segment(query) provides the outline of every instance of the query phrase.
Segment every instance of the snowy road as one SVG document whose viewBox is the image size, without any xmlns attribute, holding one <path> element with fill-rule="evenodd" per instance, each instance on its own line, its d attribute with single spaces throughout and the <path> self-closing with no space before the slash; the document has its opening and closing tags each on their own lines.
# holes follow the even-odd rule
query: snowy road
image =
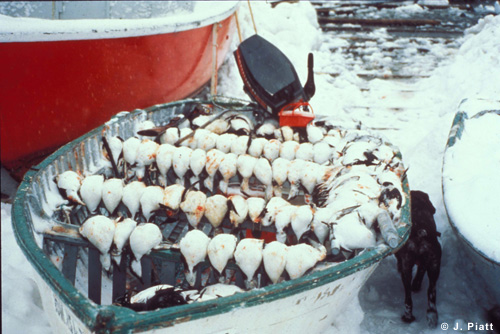
<svg viewBox="0 0 500 334">
<path fill-rule="evenodd" d="M 425 320 L 426 302 L 426 279 L 420 293 L 414 295 L 414 313 L 417 320 L 409 325 L 401 322 L 400 317 L 403 311 L 403 287 L 396 269 L 395 257 L 385 259 L 359 294 L 361 309 L 351 317 L 365 316 L 360 328 L 353 326 L 351 333 L 458 333 L 452 329 L 457 321 L 464 329 L 463 333 L 474 333 L 465 329 L 468 322 L 485 324 L 484 311 L 494 303 L 471 265 L 463 260 L 463 252 L 448 224 L 441 193 L 441 173 L 443 154 L 450 126 L 458 105 L 464 97 L 481 97 L 495 99 L 500 98 L 500 16 L 489 16 L 467 32 L 453 56 L 448 57 L 426 78 L 413 83 L 402 83 L 377 80 L 365 81 L 349 71 L 349 60 L 340 53 L 330 52 L 333 46 L 345 43 L 342 39 L 322 32 L 317 25 L 315 9 L 308 3 L 278 5 L 275 9 L 263 2 L 251 2 L 259 32 L 263 37 L 276 44 L 293 61 L 302 82 L 305 82 L 307 53 L 311 50 L 315 53 L 315 71 L 340 73 L 336 76 L 316 75 L 316 94 L 311 102 L 316 113 L 330 115 L 339 125 L 352 126 L 361 123 L 365 126 L 377 128 L 401 149 L 406 166 L 410 167 L 408 174 L 411 188 L 427 192 L 437 210 L 435 217 L 443 246 L 442 269 L 437 288 L 437 306 L 439 314 L 439 324 L 446 323 L 451 328 L 446 331 L 440 328 L 428 329 Z M 42 310 L 37 289 L 30 277 L 32 270 L 15 243 L 10 225 L 10 205 L 2 203 L 2 333 L 9 333 L 40 333 L 52 333 Z M 241 88 L 242 83 L 233 60 L 231 59 L 221 68 L 218 93 L 226 95 L 245 98 Z M 243 3 L 239 15 L 243 36 L 248 37 L 254 32 L 247 6 Z M 444 50 L 436 43 L 430 53 L 437 54 Z M 415 62 L 425 62 L 425 57 L 419 57 Z M 353 108 L 353 106 L 369 106 L 369 108 Z"/>
</svg>

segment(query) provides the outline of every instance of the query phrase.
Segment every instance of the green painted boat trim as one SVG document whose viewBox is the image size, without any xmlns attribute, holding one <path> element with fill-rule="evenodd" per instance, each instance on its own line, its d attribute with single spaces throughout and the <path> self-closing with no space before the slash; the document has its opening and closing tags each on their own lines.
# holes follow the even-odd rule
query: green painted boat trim
<svg viewBox="0 0 500 334">
<path fill-rule="evenodd" d="M 460 112 L 457 112 L 454 118 L 450 132 L 450 134 L 448 138 L 447 147 L 452 147 L 456 142 L 457 141 L 461 139 L 464 128 L 464 123 L 467 118 L 468 120 L 468 115 L 464 112 L 458 111 Z"/>
<path fill-rule="evenodd" d="M 71 151 L 87 138 L 102 134 L 110 123 L 129 120 L 147 112 L 150 120 L 153 113 L 161 110 L 173 108 L 192 103 L 209 103 L 213 101 L 184 100 L 158 105 L 142 110 L 136 110 L 130 113 L 113 117 L 110 121 L 62 147 L 41 163 L 26 173 L 16 195 L 12 210 L 12 221 L 15 237 L 24 254 L 40 276 L 54 292 L 93 333 L 132 333 L 172 326 L 178 323 L 213 316 L 239 308 L 259 305 L 286 297 L 324 285 L 369 267 L 397 251 L 408 239 L 411 225 L 409 187 L 407 178 L 402 182 L 407 201 L 402 209 L 401 220 L 402 224 L 397 229 L 401 239 L 397 248 L 393 249 L 384 244 L 364 251 L 354 258 L 325 269 L 316 271 L 297 279 L 280 283 L 215 300 L 167 308 L 149 312 L 137 313 L 126 308 L 111 305 L 103 307 L 92 302 L 74 287 L 55 266 L 35 241 L 31 223 L 28 219 L 29 213 L 27 198 L 31 191 L 31 186 L 40 172 L 60 156 Z M 244 109 L 247 104 L 231 99 L 217 101 L 220 105 L 237 109 Z"/>
</svg>

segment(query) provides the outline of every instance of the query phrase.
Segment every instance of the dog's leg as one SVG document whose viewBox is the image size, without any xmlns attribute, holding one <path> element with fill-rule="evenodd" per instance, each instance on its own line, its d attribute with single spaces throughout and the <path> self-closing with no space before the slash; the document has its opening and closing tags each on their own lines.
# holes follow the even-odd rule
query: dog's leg
<svg viewBox="0 0 500 334">
<path fill-rule="evenodd" d="M 435 256 L 431 257 L 430 261 L 427 263 L 429 283 L 428 292 L 427 290 L 428 298 L 427 321 L 429 327 L 436 327 L 438 322 L 438 314 L 436 306 L 436 284 L 439 277 L 440 271 L 441 250 L 440 246 L 436 251 Z"/>
<path fill-rule="evenodd" d="M 425 274 L 426 270 L 425 266 L 420 263 L 416 266 L 418 266 L 418 269 L 416 275 L 413 279 L 412 286 L 411 288 L 413 292 L 417 292 L 420 291 L 422 282 Z"/>
<path fill-rule="evenodd" d="M 415 318 L 412 313 L 412 309 L 413 307 L 412 302 L 412 298 L 411 294 L 412 294 L 411 288 L 412 272 L 413 262 L 411 258 L 406 253 L 405 256 L 398 256 L 398 262 L 400 263 L 401 275 L 402 280 L 405 291 L 405 309 L 404 314 L 402 317 L 402 321 L 409 323 L 414 322 Z"/>
<path fill-rule="evenodd" d="M 436 307 L 436 285 L 437 277 L 433 272 L 432 275 L 430 270 L 428 273 L 429 278 L 428 297 L 427 321 L 429 327 L 436 327 L 437 325 L 438 319 L 438 315 Z"/>
</svg>

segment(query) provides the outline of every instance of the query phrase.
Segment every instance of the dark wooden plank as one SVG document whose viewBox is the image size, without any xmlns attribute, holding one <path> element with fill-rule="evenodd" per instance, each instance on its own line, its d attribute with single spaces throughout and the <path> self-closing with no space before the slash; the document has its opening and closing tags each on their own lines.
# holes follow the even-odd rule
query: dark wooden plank
<svg viewBox="0 0 500 334">
<path fill-rule="evenodd" d="M 273 283 L 272 282 L 265 270 L 264 265 L 262 265 L 258 268 L 260 269 L 256 272 L 260 273 L 260 287 L 264 287 L 269 285 Z"/>
<path fill-rule="evenodd" d="M 166 224 L 164 228 L 162 229 L 162 233 L 163 237 L 165 240 L 169 240 L 170 236 L 174 230 L 176 226 L 177 223 L 173 223 L 169 224 Z"/>
<path fill-rule="evenodd" d="M 160 266 L 160 272 L 159 274 L 160 282 L 166 284 L 175 285 L 176 281 L 176 266 L 175 262 L 164 260 L 162 260 Z"/>
<path fill-rule="evenodd" d="M 407 27 L 391 27 L 387 29 L 387 33 L 394 37 L 401 38 L 441 38 L 449 42 L 459 37 L 463 36 L 463 30 L 455 30 L 444 28 L 428 29 L 420 30 L 404 29 Z"/>
<path fill-rule="evenodd" d="M 113 275 L 112 298 L 113 302 L 118 297 L 123 296 L 126 291 L 126 282 L 127 272 L 126 272 L 128 261 L 128 254 L 124 253 L 122 255 L 121 261 L 119 265 L 113 262 Z"/>
<path fill-rule="evenodd" d="M 438 20 L 426 19 L 365 19 L 345 17 L 318 17 L 318 22 L 321 24 L 329 23 L 338 24 L 350 24 L 366 26 L 412 26 L 435 25 L 439 25 L 442 23 Z"/>
<path fill-rule="evenodd" d="M 315 11 L 322 13 L 327 13 L 330 11 L 335 11 L 343 7 L 375 7 L 378 9 L 393 9 L 404 6 L 408 5 L 412 5 L 415 3 L 412 1 L 386 2 L 377 2 L 355 1 L 344 1 L 342 2 L 338 2 L 331 6 L 326 6 L 318 7 L 325 4 L 322 2 L 313 2 L 313 5 L 318 6 Z M 464 4 L 450 2 L 450 5 L 429 4 L 421 5 L 421 7 L 438 10 L 441 9 L 457 8 L 463 10 L 469 10 L 472 8 L 471 4 L 463 3 Z"/>
<path fill-rule="evenodd" d="M 427 78 L 430 76 L 428 75 L 411 75 L 389 74 L 383 75 L 376 74 L 360 73 L 356 73 L 357 76 L 362 79 L 369 80 L 377 79 L 386 80 L 402 80 Z M 315 74 L 317 74 L 328 75 L 332 77 L 336 77 L 340 76 L 340 73 L 315 72 Z"/>
<path fill-rule="evenodd" d="M 170 232 L 169 236 L 165 238 L 169 241 L 174 242 L 178 242 L 180 239 L 184 231 L 187 227 L 187 222 L 188 221 L 179 219 L 176 223 L 172 223 L 176 225 L 175 226 Z"/>
<path fill-rule="evenodd" d="M 368 33 L 373 31 L 374 27 L 351 26 L 331 26 L 321 25 L 321 27 L 322 31 L 327 32 L 341 32 L 360 33 Z"/>
<path fill-rule="evenodd" d="M 216 279 L 220 276 L 216 269 L 212 267 L 210 271 L 209 277 L 208 278 L 207 285 L 211 285 L 216 283 L 219 281 Z"/>
<path fill-rule="evenodd" d="M 408 1 L 390 2 L 386 1 L 382 2 L 383 1 L 375 2 L 368 2 L 364 0 L 338 0 L 340 1 L 318 2 L 315 1 L 311 3 L 316 6 L 323 6 L 317 8 L 322 8 L 323 10 L 327 9 L 333 9 L 341 7 L 352 7 L 356 6 L 361 7 L 368 7 L 368 6 L 372 7 L 391 8 L 395 8 L 406 5 L 413 4 L 413 1 Z M 327 4 L 327 6 L 323 5 Z"/>
<path fill-rule="evenodd" d="M 76 276 L 76 272 L 77 256 L 79 247 L 69 244 L 64 244 L 64 256 L 62 266 L 62 272 L 67 279 L 74 285 Z"/>
<path fill-rule="evenodd" d="M 152 259 L 148 256 L 144 256 L 141 258 L 142 274 L 142 282 L 143 284 L 142 289 L 145 289 L 151 286 L 152 276 Z"/>
<path fill-rule="evenodd" d="M 88 297 L 97 304 L 101 303 L 102 271 L 102 265 L 100 261 L 100 252 L 96 248 L 90 247 L 88 255 Z"/>
<path fill-rule="evenodd" d="M 246 289 L 244 281 L 244 279 L 242 271 L 238 268 L 236 268 L 235 271 L 235 285 L 243 289 Z"/>
<path fill-rule="evenodd" d="M 195 273 L 195 277 L 196 277 L 195 281 L 194 288 L 199 290 L 200 289 L 202 288 L 201 284 L 202 280 L 202 272 L 201 265 L 199 265 L 194 269 Z"/>
</svg>

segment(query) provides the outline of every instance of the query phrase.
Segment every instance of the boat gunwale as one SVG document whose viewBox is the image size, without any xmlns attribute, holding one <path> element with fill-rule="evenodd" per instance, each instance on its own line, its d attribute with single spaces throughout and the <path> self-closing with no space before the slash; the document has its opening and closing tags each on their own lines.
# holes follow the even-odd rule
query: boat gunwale
<svg viewBox="0 0 500 334">
<path fill-rule="evenodd" d="M 147 112 L 149 115 L 163 108 L 173 108 L 191 103 L 207 103 L 207 101 L 189 99 L 169 103 L 156 105 L 143 110 L 138 109 L 125 115 L 115 116 L 108 122 L 67 144 L 62 147 L 26 174 L 17 192 L 12 209 L 12 222 L 15 236 L 21 249 L 37 272 L 58 297 L 63 301 L 86 326 L 92 330 L 97 330 L 103 326 L 108 330 L 119 332 L 140 331 L 171 326 L 179 322 L 198 319 L 228 312 L 237 308 L 254 306 L 292 295 L 330 283 L 376 264 L 383 258 L 397 251 L 408 240 L 411 224 L 409 211 L 410 205 L 408 178 L 403 179 L 403 187 L 407 200 L 402 209 L 400 226 L 396 227 L 401 239 L 395 250 L 384 244 L 363 251 L 352 259 L 344 261 L 327 268 L 316 270 L 297 279 L 286 281 L 261 288 L 214 300 L 172 307 L 149 312 L 137 313 L 128 309 L 112 305 L 98 305 L 91 301 L 65 278 L 35 241 L 32 222 L 28 221 L 29 210 L 25 205 L 37 175 L 59 158 L 73 149 L 92 136 L 101 136 L 106 127 L 117 122 L 126 122 Z M 230 99 L 227 105 L 234 107 L 235 101 Z M 107 319 L 106 323 L 102 325 L 102 319 Z"/>
<path fill-rule="evenodd" d="M 224 1 L 220 3 L 226 3 L 222 11 L 215 12 L 198 19 L 181 21 L 172 21 L 172 16 L 149 18 L 123 19 L 77 19 L 55 20 L 31 17 L 12 17 L 4 14 L 8 19 L 2 21 L 0 14 L 0 20 L 6 28 L 0 29 L 0 43 L 71 41 L 82 40 L 99 40 L 121 38 L 145 37 L 149 36 L 182 32 L 205 27 L 225 20 L 236 12 L 240 4 L 236 1 Z M 30 21 L 37 23 L 36 28 L 27 29 L 27 26 L 34 26 L 24 24 Z M 191 12 L 187 16 L 198 17 Z M 73 28 L 68 31 L 69 25 Z M 45 22 L 45 26 L 40 24 Z"/>
<path fill-rule="evenodd" d="M 441 177 L 441 184 L 443 201 L 448 221 L 452 229 L 459 239 L 467 245 L 472 252 L 478 256 L 484 261 L 497 267 L 500 268 L 500 263 L 494 260 L 488 256 L 482 251 L 473 245 L 460 231 L 460 229 L 452 218 L 452 215 L 449 208 L 448 209 L 445 183 L 445 175 L 444 175 L 447 153 L 448 149 L 454 146 L 461 139 L 465 126 L 467 120 L 480 117 L 486 114 L 494 112 L 499 113 L 500 110 L 490 109 L 480 111 L 471 116 L 465 111 L 459 110 L 469 99 L 463 99 L 460 104 L 458 110 L 455 115 L 450 130 L 443 157 Z"/>
</svg>

